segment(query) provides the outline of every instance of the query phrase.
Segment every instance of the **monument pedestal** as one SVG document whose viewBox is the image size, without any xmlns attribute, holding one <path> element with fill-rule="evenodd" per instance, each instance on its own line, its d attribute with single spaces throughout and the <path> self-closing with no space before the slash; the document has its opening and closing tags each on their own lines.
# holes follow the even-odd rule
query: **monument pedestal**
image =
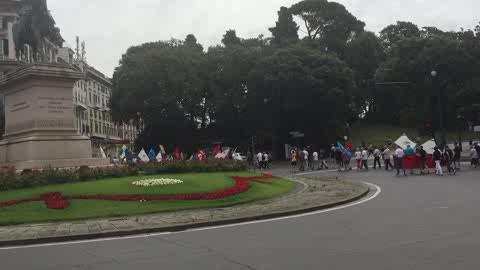
<svg viewBox="0 0 480 270">
<path fill-rule="evenodd" d="M 3 139 L 0 143 L 0 165 L 8 165 L 15 166 L 18 170 L 29 169 L 39 169 L 51 167 L 58 168 L 86 166 L 104 166 L 110 164 L 108 159 L 93 159 L 91 142 L 88 137 L 79 135 L 74 125 L 73 104 L 73 95 L 72 91 L 74 83 L 84 77 L 82 73 L 76 72 L 67 65 L 53 64 L 34 64 L 8 74 L 0 80 L 0 93 L 4 96 L 5 110 L 5 133 Z"/>
</svg>

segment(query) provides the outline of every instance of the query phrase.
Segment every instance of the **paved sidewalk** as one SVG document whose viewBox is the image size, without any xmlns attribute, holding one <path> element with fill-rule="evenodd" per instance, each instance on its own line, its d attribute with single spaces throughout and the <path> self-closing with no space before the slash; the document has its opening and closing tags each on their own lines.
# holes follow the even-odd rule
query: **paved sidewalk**
<svg viewBox="0 0 480 270">
<path fill-rule="evenodd" d="M 90 220 L 74 222 L 50 223 L 0 227 L 0 246 L 6 246 L 32 244 L 74 240 L 94 239 L 104 237 L 110 237 L 159 232 L 180 231 L 193 228 L 228 224 L 277 217 L 322 209 L 351 202 L 367 195 L 369 191 L 368 187 L 362 184 L 348 182 L 334 178 L 290 178 L 298 183 L 296 191 L 282 197 L 271 200 L 224 208 L 184 211 L 178 212 L 105 219 Z"/>
</svg>

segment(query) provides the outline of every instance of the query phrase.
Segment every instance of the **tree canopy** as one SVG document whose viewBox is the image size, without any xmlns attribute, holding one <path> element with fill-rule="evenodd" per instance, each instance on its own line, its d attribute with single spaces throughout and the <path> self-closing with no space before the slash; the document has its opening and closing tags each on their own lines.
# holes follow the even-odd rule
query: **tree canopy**
<svg viewBox="0 0 480 270">
<path fill-rule="evenodd" d="M 300 18 L 304 21 L 308 39 L 312 41 L 317 41 L 320 46 L 326 50 L 330 50 L 338 54 L 342 55 L 347 42 L 356 35 L 364 30 L 365 24 L 354 16 L 341 4 L 334 2 L 329 2 L 326 0 L 305 0 L 293 5 L 290 9 L 292 13 Z"/>
<path fill-rule="evenodd" d="M 299 27 L 295 21 L 294 22 L 293 15 L 287 7 L 281 7 L 278 13 L 278 20 L 275 27 L 269 28 L 269 30 L 272 34 L 272 43 L 278 45 L 283 46 L 291 42 L 295 42 L 299 40 L 298 31 Z"/>
<path fill-rule="evenodd" d="M 439 93 L 446 93 L 443 101 L 447 127 L 464 129 L 467 122 L 480 122 L 480 25 L 473 30 L 444 31 L 433 26 L 418 26 L 411 22 L 401 22 L 387 26 L 378 35 L 364 30 L 365 24 L 352 15 L 343 5 L 325 0 L 304 0 L 290 7 L 279 7 L 277 23 L 270 30 L 272 37 L 241 38 L 234 29 L 229 29 L 222 35 L 221 44 L 205 49 L 192 33 L 183 39 L 152 42 L 129 48 L 122 57 L 113 77 L 114 87 L 111 103 L 114 120 L 121 122 L 133 121 L 143 129 L 138 144 L 143 146 L 167 144 L 194 148 L 205 143 L 222 141 L 226 144 L 246 147 L 254 136 L 261 138 L 264 145 L 279 154 L 283 144 L 292 142 L 291 132 L 305 133 L 303 144 L 326 144 L 344 136 L 345 123 L 362 122 L 423 128 L 425 119 L 431 119 L 434 127 L 438 127 Z M 302 41 L 299 37 L 299 28 L 306 29 L 306 36 Z M 301 19 L 305 26 L 298 26 L 293 17 Z M 432 78 L 431 71 L 436 70 L 437 77 Z"/>
</svg>

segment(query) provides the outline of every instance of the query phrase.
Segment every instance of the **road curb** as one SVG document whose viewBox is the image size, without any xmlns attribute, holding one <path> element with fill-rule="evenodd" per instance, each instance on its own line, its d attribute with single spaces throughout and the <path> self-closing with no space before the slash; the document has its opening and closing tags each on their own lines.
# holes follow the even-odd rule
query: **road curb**
<svg viewBox="0 0 480 270">
<path fill-rule="evenodd" d="M 257 221 L 272 219 L 303 214 L 337 207 L 352 203 L 366 197 L 371 191 L 370 187 L 364 192 L 351 198 L 333 203 L 329 204 L 312 207 L 277 213 L 259 215 L 255 216 L 229 219 L 225 220 L 214 221 L 165 227 L 157 228 L 146 228 L 134 230 L 130 230 L 111 232 L 64 236 L 31 239 L 4 241 L 0 241 L 0 247 L 11 247 L 31 245 L 35 245 L 56 243 L 78 241 L 92 240 L 104 238 L 110 238 L 123 237 L 135 235 L 139 235 L 159 233 L 172 233 L 185 231 L 195 229 L 220 226 L 236 224 Z"/>
</svg>

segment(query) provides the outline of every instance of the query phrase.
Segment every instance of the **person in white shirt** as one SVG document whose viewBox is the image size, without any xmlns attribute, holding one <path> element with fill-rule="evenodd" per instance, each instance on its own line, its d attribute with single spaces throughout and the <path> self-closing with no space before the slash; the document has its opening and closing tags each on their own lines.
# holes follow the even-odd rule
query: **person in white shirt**
<svg viewBox="0 0 480 270">
<path fill-rule="evenodd" d="M 400 173 L 400 170 L 403 170 L 405 176 L 407 176 L 407 174 L 403 166 L 403 161 L 404 153 L 403 149 L 399 146 L 398 146 L 396 151 L 395 152 L 396 165 L 397 171 L 397 177 Z"/>
<path fill-rule="evenodd" d="M 479 154 L 474 146 L 472 146 L 471 151 L 471 167 L 477 168 L 479 163 Z"/>
<path fill-rule="evenodd" d="M 311 164 L 310 163 L 311 159 L 310 158 L 309 153 L 305 148 L 304 153 L 306 166 L 307 168 L 311 168 Z"/>
<path fill-rule="evenodd" d="M 380 170 L 382 168 L 380 158 L 381 160 L 381 155 L 382 155 L 381 151 L 377 148 L 375 148 L 374 152 L 373 156 L 374 154 L 374 169 L 376 170 L 377 163 L 379 167 Z"/>
<path fill-rule="evenodd" d="M 263 153 L 259 152 L 257 155 L 257 160 L 258 168 L 261 169 L 263 168 Z"/>
<path fill-rule="evenodd" d="M 270 167 L 269 160 L 269 155 L 266 151 L 263 155 L 263 161 L 264 165 L 263 163 L 265 169 Z"/>
<path fill-rule="evenodd" d="M 394 168 L 391 162 L 391 151 L 388 146 L 387 146 L 383 152 L 383 156 L 385 164 L 386 171 L 390 170 L 389 169 L 389 167 L 393 170 Z"/>
<path fill-rule="evenodd" d="M 355 157 L 357 164 L 357 170 L 361 170 L 362 164 L 362 152 L 357 148 L 355 153 Z"/>
<path fill-rule="evenodd" d="M 364 148 L 363 152 L 362 150 L 362 164 L 361 169 L 366 168 L 364 169 L 369 170 L 368 163 L 368 153 L 367 148 Z"/>
<path fill-rule="evenodd" d="M 318 170 L 319 166 L 319 156 L 318 152 L 314 152 L 313 155 L 313 163 L 312 170 L 315 170 L 317 168 Z"/>
</svg>

